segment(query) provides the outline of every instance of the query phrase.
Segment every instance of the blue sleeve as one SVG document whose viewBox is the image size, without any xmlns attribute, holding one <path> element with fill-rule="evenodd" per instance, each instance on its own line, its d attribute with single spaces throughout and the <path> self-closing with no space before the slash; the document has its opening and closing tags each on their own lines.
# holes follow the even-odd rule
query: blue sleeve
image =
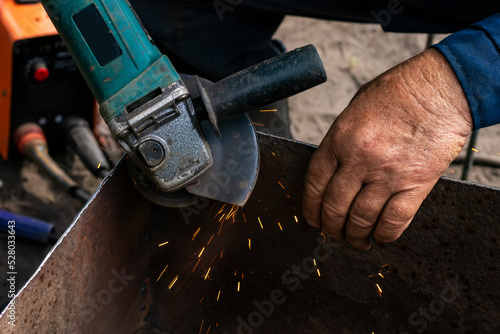
<svg viewBox="0 0 500 334">
<path fill-rule="evenodd" d="M 500 123 L 500 13 L 475 24 L 466 29 L 453 34 L 434 46 L 446 57 L 454 70 L 462 86 L 468 101 L 472 114 L 474 125 L 474 130 Z"/>
</svg>

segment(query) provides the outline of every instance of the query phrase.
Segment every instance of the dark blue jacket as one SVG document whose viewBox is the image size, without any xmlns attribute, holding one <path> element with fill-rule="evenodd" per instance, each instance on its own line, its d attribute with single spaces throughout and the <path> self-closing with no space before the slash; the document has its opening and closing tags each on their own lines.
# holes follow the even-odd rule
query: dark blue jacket
<svg viewBox="0 0 500 334">
<path fill-rule="evenodd" d="M 420 32 L 455 33 L 434 46 L 443 53 L 453 68 L 464 90 L 470 106 L 474 123 L 474 130 L 500 123 L 500 0 L 376 0 L 377 4 L 374 16 L 386 31 L 407 32 Z"/>
</svg>

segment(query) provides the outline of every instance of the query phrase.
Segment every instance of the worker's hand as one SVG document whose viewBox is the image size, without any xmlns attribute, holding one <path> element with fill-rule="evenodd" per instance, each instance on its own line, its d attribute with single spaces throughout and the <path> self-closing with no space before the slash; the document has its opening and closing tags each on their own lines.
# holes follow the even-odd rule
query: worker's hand
<svg viewBox="0 0 500 334">
<path fill-rule="evenodd" d="M 370 249 L 372 234 L 379 242 L 391 242 L 396 240 L 408 226 L 422 203 L 439 178 L 463 147 L 472 128 L 472 120 L 468 103 L 458 80 L 449 64 L 439 51 L 431 49 L 393 68 L 362 87 L 348 106 L 336 120 L 312 158 L 305 182 L 303 213 L 310 225 L 320 228 L 336 240 L 346 240 L 357 248 Z"/>
</svg>

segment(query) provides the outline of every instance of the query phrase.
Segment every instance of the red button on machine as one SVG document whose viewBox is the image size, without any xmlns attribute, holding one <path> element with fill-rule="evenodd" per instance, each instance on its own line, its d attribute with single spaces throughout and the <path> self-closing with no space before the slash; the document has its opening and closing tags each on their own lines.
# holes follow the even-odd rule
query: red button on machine
<svg viewBox="0 0 500 334">
<path fill-rule="evenodd" d="M 48 79 L 49 75 L 49 71 L 46 66 L 43 62 L 38 62 L 34 64 L 34 79 L 39 82 L 42 82 Z"/>
</svg>

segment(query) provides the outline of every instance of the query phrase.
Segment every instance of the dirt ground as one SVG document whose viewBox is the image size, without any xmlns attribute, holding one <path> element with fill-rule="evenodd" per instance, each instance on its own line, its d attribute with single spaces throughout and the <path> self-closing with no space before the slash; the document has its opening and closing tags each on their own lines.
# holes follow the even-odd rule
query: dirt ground
<svg viewBox="0 0 500 334">
<path fill-rule="evenodd" d="M 293 17 L 287 17 L 275 37 L 281 39 L 289 50 L 308 44 L 315 44 L 323 61 L 329 78 L 327 83 L 290 99 L 290 113 L 292 132 L 295 139 L 309 143 L 318 144 L 336 117 L 345 107 L 360 86 L 394 65 L 424 50 L 426 46 L 427 35 L 419 34 L 393 34 L 385 33 L 376 25 L 351 24 Z M 46 220 L 54 223 L 59 234 L 63 233 L 79 210 L 80 204 L 67 196 L 40 173 L 35 165 L 27 161 L 21 162 L 0 162 L 0 208 Z M 18 287 L 27 280 L 51 246 L 39 246 L 21 242 L 18 246 L 18 251 L 24 258 L 24 263 L 19 263 Z M 477 148 L 480 155 L 500 159 L 500 126 L 481 130 Z M 85 172 L 80 162 L 62 154 L 60 160 L 67 171 L 89 191 L 94 191 L 100 181 Z M 493 186 L 500 187 L 500 171 L 492 168 L 474 167 L 470 176 L 471 181 Z M 460 177 L 461 166 L 452 166 L 444 175 L 452 177 Z M 6 294 L 5 271 L 2 269 L 1 278 L 0 304 Z M 0 240 L 1 253 L 6 254 L 6 240 L 3 236 Z M 0 267 L 5 268 L 6 256 L 1 256 Z M 436 41 L 443 37 L 436 35 Z"/>
</svg>

